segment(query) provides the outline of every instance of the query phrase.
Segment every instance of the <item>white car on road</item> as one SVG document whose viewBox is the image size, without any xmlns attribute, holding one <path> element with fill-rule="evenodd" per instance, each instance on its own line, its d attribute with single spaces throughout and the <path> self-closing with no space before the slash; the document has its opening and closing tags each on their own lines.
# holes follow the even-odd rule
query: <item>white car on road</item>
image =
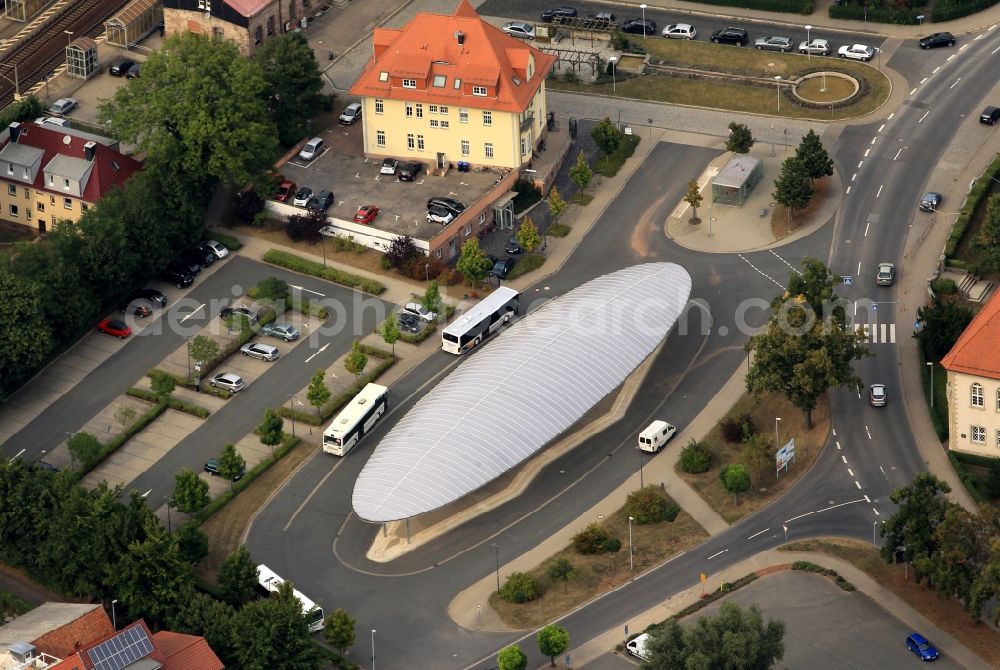
<svg viewBox="0 0 1000 670">
<path fill-rule="evenodd" d="M 860 44 L 842 46 L 838 51 L 838 55 L 842 58 L 869 62 L 874 55 L 876 50 L 869 46 Z"/>
<path fill-rule="evenodd" d="M 683 39 L 694 40 L 697 36 L 697 31 L 691 24 L 679 23 L 666 26 L 662 32 L 662 36 L 666 38 Z"/>
</svg>

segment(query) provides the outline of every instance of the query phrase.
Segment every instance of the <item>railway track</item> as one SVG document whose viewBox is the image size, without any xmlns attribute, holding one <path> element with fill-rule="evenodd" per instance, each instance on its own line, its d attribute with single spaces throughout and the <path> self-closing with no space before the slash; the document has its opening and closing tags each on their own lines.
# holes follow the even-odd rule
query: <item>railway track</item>
<svg viewBox="0 0 1000 670">
<path fill-rule="evenodd" d="M 122 0 L 77 0 L 74 4 L 48 22 L 36 33 L 7 55 L 0 64 L 0 109 L 5 108 L 14 101 L 15 86 L 13 81 L 16 67 L 20 91 L 25 91 L 35 84 L 43 80 L 46 75 L 65 61 L 66 32 L 71 30 L 73 38 L 85 36 L 96 38 L 104 29 L 104 22 L 127 3 Z"/>
</svg>

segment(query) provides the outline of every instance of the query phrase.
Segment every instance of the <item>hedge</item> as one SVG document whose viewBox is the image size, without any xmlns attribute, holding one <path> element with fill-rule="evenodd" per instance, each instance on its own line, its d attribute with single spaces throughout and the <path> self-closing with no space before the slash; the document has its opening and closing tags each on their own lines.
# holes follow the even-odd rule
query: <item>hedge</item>
<svg viewBox="0 0 1000 670">
<path fill-rule="evenodd" d="M 949 258 L 954 255 L 964 236 L 967 228 L 980 205 L 988 194 L 993 178 L 1000 177 L 1000 155 L 997 155 L 969 191 L 964 204 L 953 226 L 945 247 L 945 254 L 949 259 L 949 264 L 954 264 Z"/>
<path fill-rule="evenodd" d="M 291 311 L 300 313 L 307 316 L 313 316 L 325 320 L 328 316 L 328 311 L 317 302 L 289 296 L 286 305 L 286 311 Z M 251 287 L 247 292 L 247 296 L 253 300 L 257 300 L 258 296 L 258 292 L 257 287 Z"/>
<path fill-rule="evenodd" d="M 951 451 L 958 460 L 963 463 L 987 468 L 991 466 L 993 462 L 997 461 L 999 457 L 990 457 L 977 454 L 967 454 L 967 453 Z"/>
<path fill-rule="evenodd" d="M 314 276 L 352 288 L 356 288 L 372 295 L 380 295 L 387 289 L 383 284 L 375 280 L 352 274 L 330 267 L 325 267 L 321 264 L 281 250 L 270 249 L 263 256 L 264 261 L 292 271 Z"/>
<path fill-rule="evenodd" d="M 931 20 L 934 22 L 943 22 L 960 18 L 982 11 L 996 4 L 999 0 L 976 0 L 976 1 L 965 3 L 960 3 L 948 6 L 937 5 L 931 13 Z"/>
<path fill-rule="evenodd" d="M 151 406 L 149 410 L 140 416 L 120 434 L 103 445 L 100 453 L 95 462 L 88 467 L 86 464 L 81 463 L 81 468 L 72 472 L 76 479 L 81 479 L 87 474 L 96 468 L 126 443 L 130 439 L 159 417 L 167 408 L 167 404 L 161 402 Z"/>
<path fill-rule="evenodd" d="M 173 379 L 176 385 L 192 390 L 196 390 L 195 384 L 186 378 L 166 371 L 158 368 L 153 368 L 147 372 L 147 376 L 151 377 L 157 373 L 169 376 Z M 227 400 L 231 398 L 232 394 L 227 391 L 222 391 L 207 384 L 202 384 L 201 393 L 213 395 L 222 399 Z"/>
<path fill-rule="evenodd" d="M 833 578 L 834 582 L 842 589 L 849 592 L 856 591 L 856 587 L 844 578 L 838 574 L 835 570 L 823 567 L 808 561 L 795 561 L 791 566 L 792 570 L 811 572 L 819 574 Z"/>
<path fill-rule="evenodd" d="M 952 464 L 963 485 L 976 503 L 981 504 L 985 502 L 984 496 L 979 492 L 970 476 L 954 451 L 948 450 L 948 457 Z"/>
<path fill-rule="evenodd" d="M 867 20 L 876 23 L 882 23 L 914 25 L 919 23 L 917 16 L 923 13 L 920 9 L 883 7 L 877 8 L 869 7 L 866 14 L 864 7 L 860 5 L 847 5 L 841 6 L 834 4 L 829 7 L 829 17 L 835 19 L 845 19 L 861 21 Z"/>
<path fill-rule="evenodd" d="M 187 403 L 171 396 L 166 399 L 167 406 L 171 409 L 182 412 L 201 418 L 206 418 L 210 415 L 210 411 L 203 407 Z M 134 397 L 153 403 L 158 403 L 162 401 L 161 397 L 154 393 L 146 390 L 135 387 L 130 387 L 126 392 L 127 395 Z"/>
<path fill-rule="evenodd" d="M 814 0 L 698 0 L 703 4 L 738 7 L 746 9 L 792 13 L 808 15 L 814 11 Z"/>
<path fill-rule="evenodd" d="M 221 233 L 215 230 L 208 230 L 207 228 L 204 232 L 204 236 L 208 239 L 213 239 L 223 244 L 226 248 L 232 252 L 240 250 L 244 245 L 235 237 Z"/>
</svg>

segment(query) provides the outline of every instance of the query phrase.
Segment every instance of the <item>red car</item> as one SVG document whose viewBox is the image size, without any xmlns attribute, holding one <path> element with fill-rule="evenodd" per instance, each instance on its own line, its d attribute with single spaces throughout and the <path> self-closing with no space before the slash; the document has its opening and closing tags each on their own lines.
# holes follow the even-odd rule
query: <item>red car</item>
<svg viewBox="0 0 1000 670">
<path fill-rule="evenodd" d="M 373 205 L 366 205 L 359 208 L 354 218 L 354 222 L 363 224 L 370 225 L 379 213 L 380 211 L 378 207 Z"/>
<path fill-rule="evenodd" d="M 104 333 L 123 339 L 131 335 L 132 331 L 130 327 L 122 321 L 113 319 L 105 319 L 100 322 L 97 327 L 98 331 Z"/>
<path fill-rule="evenodd" d="M 297 189 L 296 183 L 290 180 L 284 180 L 280 184 L 275 200 L 279 202 L 286 202 L 294 195 Z"/>
</svg>

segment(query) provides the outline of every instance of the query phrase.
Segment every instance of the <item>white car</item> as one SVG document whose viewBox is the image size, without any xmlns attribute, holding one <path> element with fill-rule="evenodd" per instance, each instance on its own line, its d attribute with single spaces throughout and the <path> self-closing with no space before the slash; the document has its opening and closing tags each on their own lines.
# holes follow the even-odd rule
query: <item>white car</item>
<svg viewBox="0 0 1000 670">
<path fill-rule="evenodd" d="M 440 206 L 432 206 L 428 208 L 427 215 L 427 222 L 433 222 L 445 225 L 449 224 L 454 220 L 455 215 L 452 211 Z"/>
<path fill-rule="evenodd" d="M 385 175 L 395 175 L 398 167 L 398 160 L 390 158 L 385 158 L 382 163 L 380 170 L 380 174 Z"/>
<path fill-rule="evenodd" d="M 202 247 L 212 251 L 219 260 L 224 259 L 229 255 L 229 251 L 227 247 L 218 241 L 214 240 L 208 240 L 201 243 Z"/>
<path fill-rule="evenodd" d="M 848 46 L 842 46 L 838 51 L 838 55 L 842 58 L 869 62 L 874 55 L 876 51 L 871 47 L 861 44 L 855 44 Z"/>
<path fill-rule="evenodd" d="M 71 127 L 71 123 L 68 119 L 56 117 L 40 117 L 35 120 L 36 125 L 46 126 L 44 125 L 54 126 L 58 126 L 67 128 Z"/>
<path fill-rule="evenodd" d="M 437 318 L 438 314 L 427 309 L 419 303 L 412 302 L 405 305 L 402 310 L 402 314 L 409 314 L 419 318 L 424 321 L 431 322 Z"/>
<path fill-rule="evenodd" d="M 666 38 L 683 39 L 694 40 L 697 36 L 696 30 L 691 24 L 679 23 L 666 26 L 662 32 L 662 36 Z"/>
<path fill-rule="evenodd" d="M 804 54 L 818 55 L 827 56 L 832 52 L 828 40 L 817 38 L 807 42 L 801 42 L 799 46 L 799 53 Z"/>
<path fill-rule="evenodd" d="M 647 633 L 643 633 L 627 643 L 626 648 L 629 653 L 643 661 L 649 661 L 649 656 L 647 646 L 650 640 L 650 635 Z"/>
<path fill-rule="evenodd" d="M 78 101 L 72 98 L 60 98 L 51 105 L 49 109 L 50 114 L 63 115 L 67 114 L 73 110 L 79 105 Z"/>
<path fill-rule="evenodd" d="M 313 192 L 311 188 L 307 186 L 301 186 L 295 194 L 293 198 L 293 206 L 305 207 L 313 196 Z"/>
<path fill-rule="evenodd" d="M 534 39 L 535 35 L 534 27 L 527 23 L 520 21 L 512 21 L 505 24 L 501 29 L 507 34 L 516 37 L 526 39 Z"/>
</svg>

